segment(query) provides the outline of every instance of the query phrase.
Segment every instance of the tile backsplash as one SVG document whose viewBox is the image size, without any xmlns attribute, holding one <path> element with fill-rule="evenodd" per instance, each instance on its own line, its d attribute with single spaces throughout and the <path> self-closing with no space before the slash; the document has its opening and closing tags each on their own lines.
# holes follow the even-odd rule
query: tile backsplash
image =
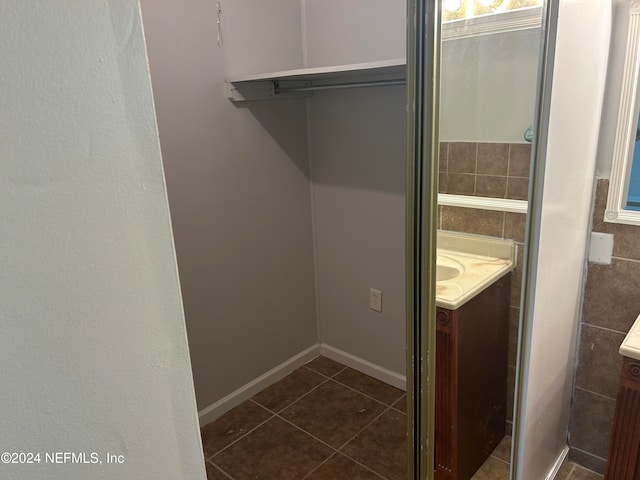
<svg viewBox="0 0 640 480">
<path fill-rule="evenodd" d="M 523 200 L 527 199 L 531 150 L 531 144 L 486 143 L 466 142 L 441 142 L 440 147 L 439 170 L 439 192 L 452 194 Z"/>
</svg>

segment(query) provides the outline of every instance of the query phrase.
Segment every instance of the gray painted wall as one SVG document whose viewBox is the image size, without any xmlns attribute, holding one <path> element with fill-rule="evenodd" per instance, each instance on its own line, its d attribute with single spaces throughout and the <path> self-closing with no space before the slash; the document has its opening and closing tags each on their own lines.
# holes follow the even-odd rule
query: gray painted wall
<svg viewBox="0 0 640 480">
<path fill-rule="evenodd" d="M 405 329 L 404 248 L 405 226 L 404 207 L 405 177 L 405 91 L 403 87 L 382 87 L 315 94 L 309 106 L 316 242 L 320 339 L 325 343 L 401 374 L 405 373 Z M 372 287 L 383 291 L 382 314 L 369 309 L 369 291 Z"/>
<path fill-rule="evenodd" d="M 215 2 L 196 0 L 142 0 L 143 16 L 180 274 L 198 406 L 202 409 L 316 342 L 315 295 L 305 108 L 303 101 L 263 102 L 248 109 L 236 107 L 223 96 L 224 77 L 232 71 L 241 72 L 246 66 L 233 59 L 245 59 L 250 63 L 259 61 L 260 55 L 245 58 L 241 52 L 254 48 L 263 54 L 274 45 L 300 44 L 300 10 L 298 1 L 259 2 L 255 0 L 224 2 L 224 48 L 216 47 Z M 242 36 L 251 29 L 233 29 L 231 18 L 236 14 L 262 21 L 264 28 L 252 40 Z M 277 68 L 289 68 L 302 62 L 300 47 L 279 51 Z M 281 7 L 299 21 L 288 30 L 270 21 Z"/>
</svg>

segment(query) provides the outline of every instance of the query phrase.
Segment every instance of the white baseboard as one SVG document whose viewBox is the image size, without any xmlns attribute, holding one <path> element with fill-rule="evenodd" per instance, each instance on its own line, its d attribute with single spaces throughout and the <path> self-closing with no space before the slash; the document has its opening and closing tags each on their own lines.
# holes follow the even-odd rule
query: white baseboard
<svg viewBox="0 0 640 480">
<path fill-rule="evenodd" d="M 324 356 L 339 362 L 345 365 L 395 387 L 406 391 L 406 376 L 392 371 L 329 345 L 322 343 L 320 346 L 320 354 Z"/>
<path fill-rule="evenodd" d="M 553 480 L 556 476 L 562 465 L 569 452 L 569 446 L 567 445 L 563 449 L 550 471 L 545 478 L 545 480 Z"/>
<path fill-rule="evenodd" d="M 315 344 L 291 358 L 280 364 L 207 407 L 198 412 L 200 427 L 212 422 L 227 412 L 241 403 L 247 400 L 263 389 L 283 378 L 294 370 L 315 358 L 320 354 L 320 344 Z"/>
</svg>

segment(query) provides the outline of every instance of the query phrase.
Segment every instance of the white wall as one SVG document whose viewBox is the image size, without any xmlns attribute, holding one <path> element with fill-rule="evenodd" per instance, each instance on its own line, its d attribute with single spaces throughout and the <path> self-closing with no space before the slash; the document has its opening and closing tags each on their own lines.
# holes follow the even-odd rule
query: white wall
<svg viewBox="0 0 640 480">
<path fill-rule="evenodd" d="M 611 5 L 609 1 L 563 0 L 560 4 L 559 20 L 550 112 L 549 134 L 541 204 L 534 215 L 540 240 L 531 246 L 534 269 L 531 274 L 530 299 L 526 313 L 530 328 L 530 339 L 525 348 L 527 360 L 524 365 L 521 413 L 523 419 L 519 435 L 519 465 L 517 478 L 538 480 L 545 477 L 567 444 L 567 439 L 575 361 L 575 345 L 580 308 L 582 279 L 591 208 L 596 155 L 604 89 L 611 23 Z"/>
<path fill-rule="evenodd" d="M 540 42 L 540 30 L 535 29 L 445 41 L 442 48 L 440 137 L 442 141 L 500 142 L 515 143 L 524 143 L 523 134 L 533 122 L 534 117 Z"/>
<path fill-rule="evenodd" d="M 169 215 L 138 6 L 134 0 L 115 2 L 31 2 L 4 0 L 0 9 L 1 114 L 0 191 L 0 384 L 0 451 L 5 452 L 41 452 L 41 464 L 0 466 L 1 478 L 40 479 L 205 479 Z M 96 452 L 103 465 L 47 464 L 44 452 Z M 124 465 L 106 465 L 106 452 L 124 456 Z"/>
<path fill-rule="evenodd" d="M 317 342 L 309 180 L 304 101 L 259 102 L 249 108 L 237 108 L 223 95 L 224 77 L 233 72 L 239 73 L 256 61 L 256 68 L 287 68 L 301 62 L 300 33 L 300 8 L 282 19 L 296 23 L 297 27 L 272 23 L 273 9 L 294 8 L 297 2 L 245 0 L 222 1 L 224 48 L 216 47 L 215 2 L 202 0 L 142 0 L 143 16 L 178 258 L 198 404 L 200 411 L 238 388 Z M 263 58 L 242 58 L 241 50 L 257 48 Z M 283 50 L 272 48 L 288 42 L 298 46 Z M 233 17 L 242 14 L 241 23 Z"/>
</svg>

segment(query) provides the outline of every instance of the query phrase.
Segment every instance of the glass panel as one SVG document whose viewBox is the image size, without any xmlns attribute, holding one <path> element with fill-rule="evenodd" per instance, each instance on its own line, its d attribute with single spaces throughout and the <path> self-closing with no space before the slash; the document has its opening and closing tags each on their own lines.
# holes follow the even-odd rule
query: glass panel
<svg viewBox="0 0 640 480">
<path fill-rule="evenodd" d="M 520 317 L 520 294 L 531 161 L 531 144 L 538 86 L 543 10 L 538 1 L 451 0 L 444 2 L 439 171 L 439 192 L 444 200 L 439 204 L 436 270 L 436 359 L 435 452 L 434 469 L 438 477 L 454 479 L 488 478 L 503 480 L 510 479 L 510 459 L 518 332 Z M 453 9 L 459 2 L 460 10 Z"/>
</svg>

